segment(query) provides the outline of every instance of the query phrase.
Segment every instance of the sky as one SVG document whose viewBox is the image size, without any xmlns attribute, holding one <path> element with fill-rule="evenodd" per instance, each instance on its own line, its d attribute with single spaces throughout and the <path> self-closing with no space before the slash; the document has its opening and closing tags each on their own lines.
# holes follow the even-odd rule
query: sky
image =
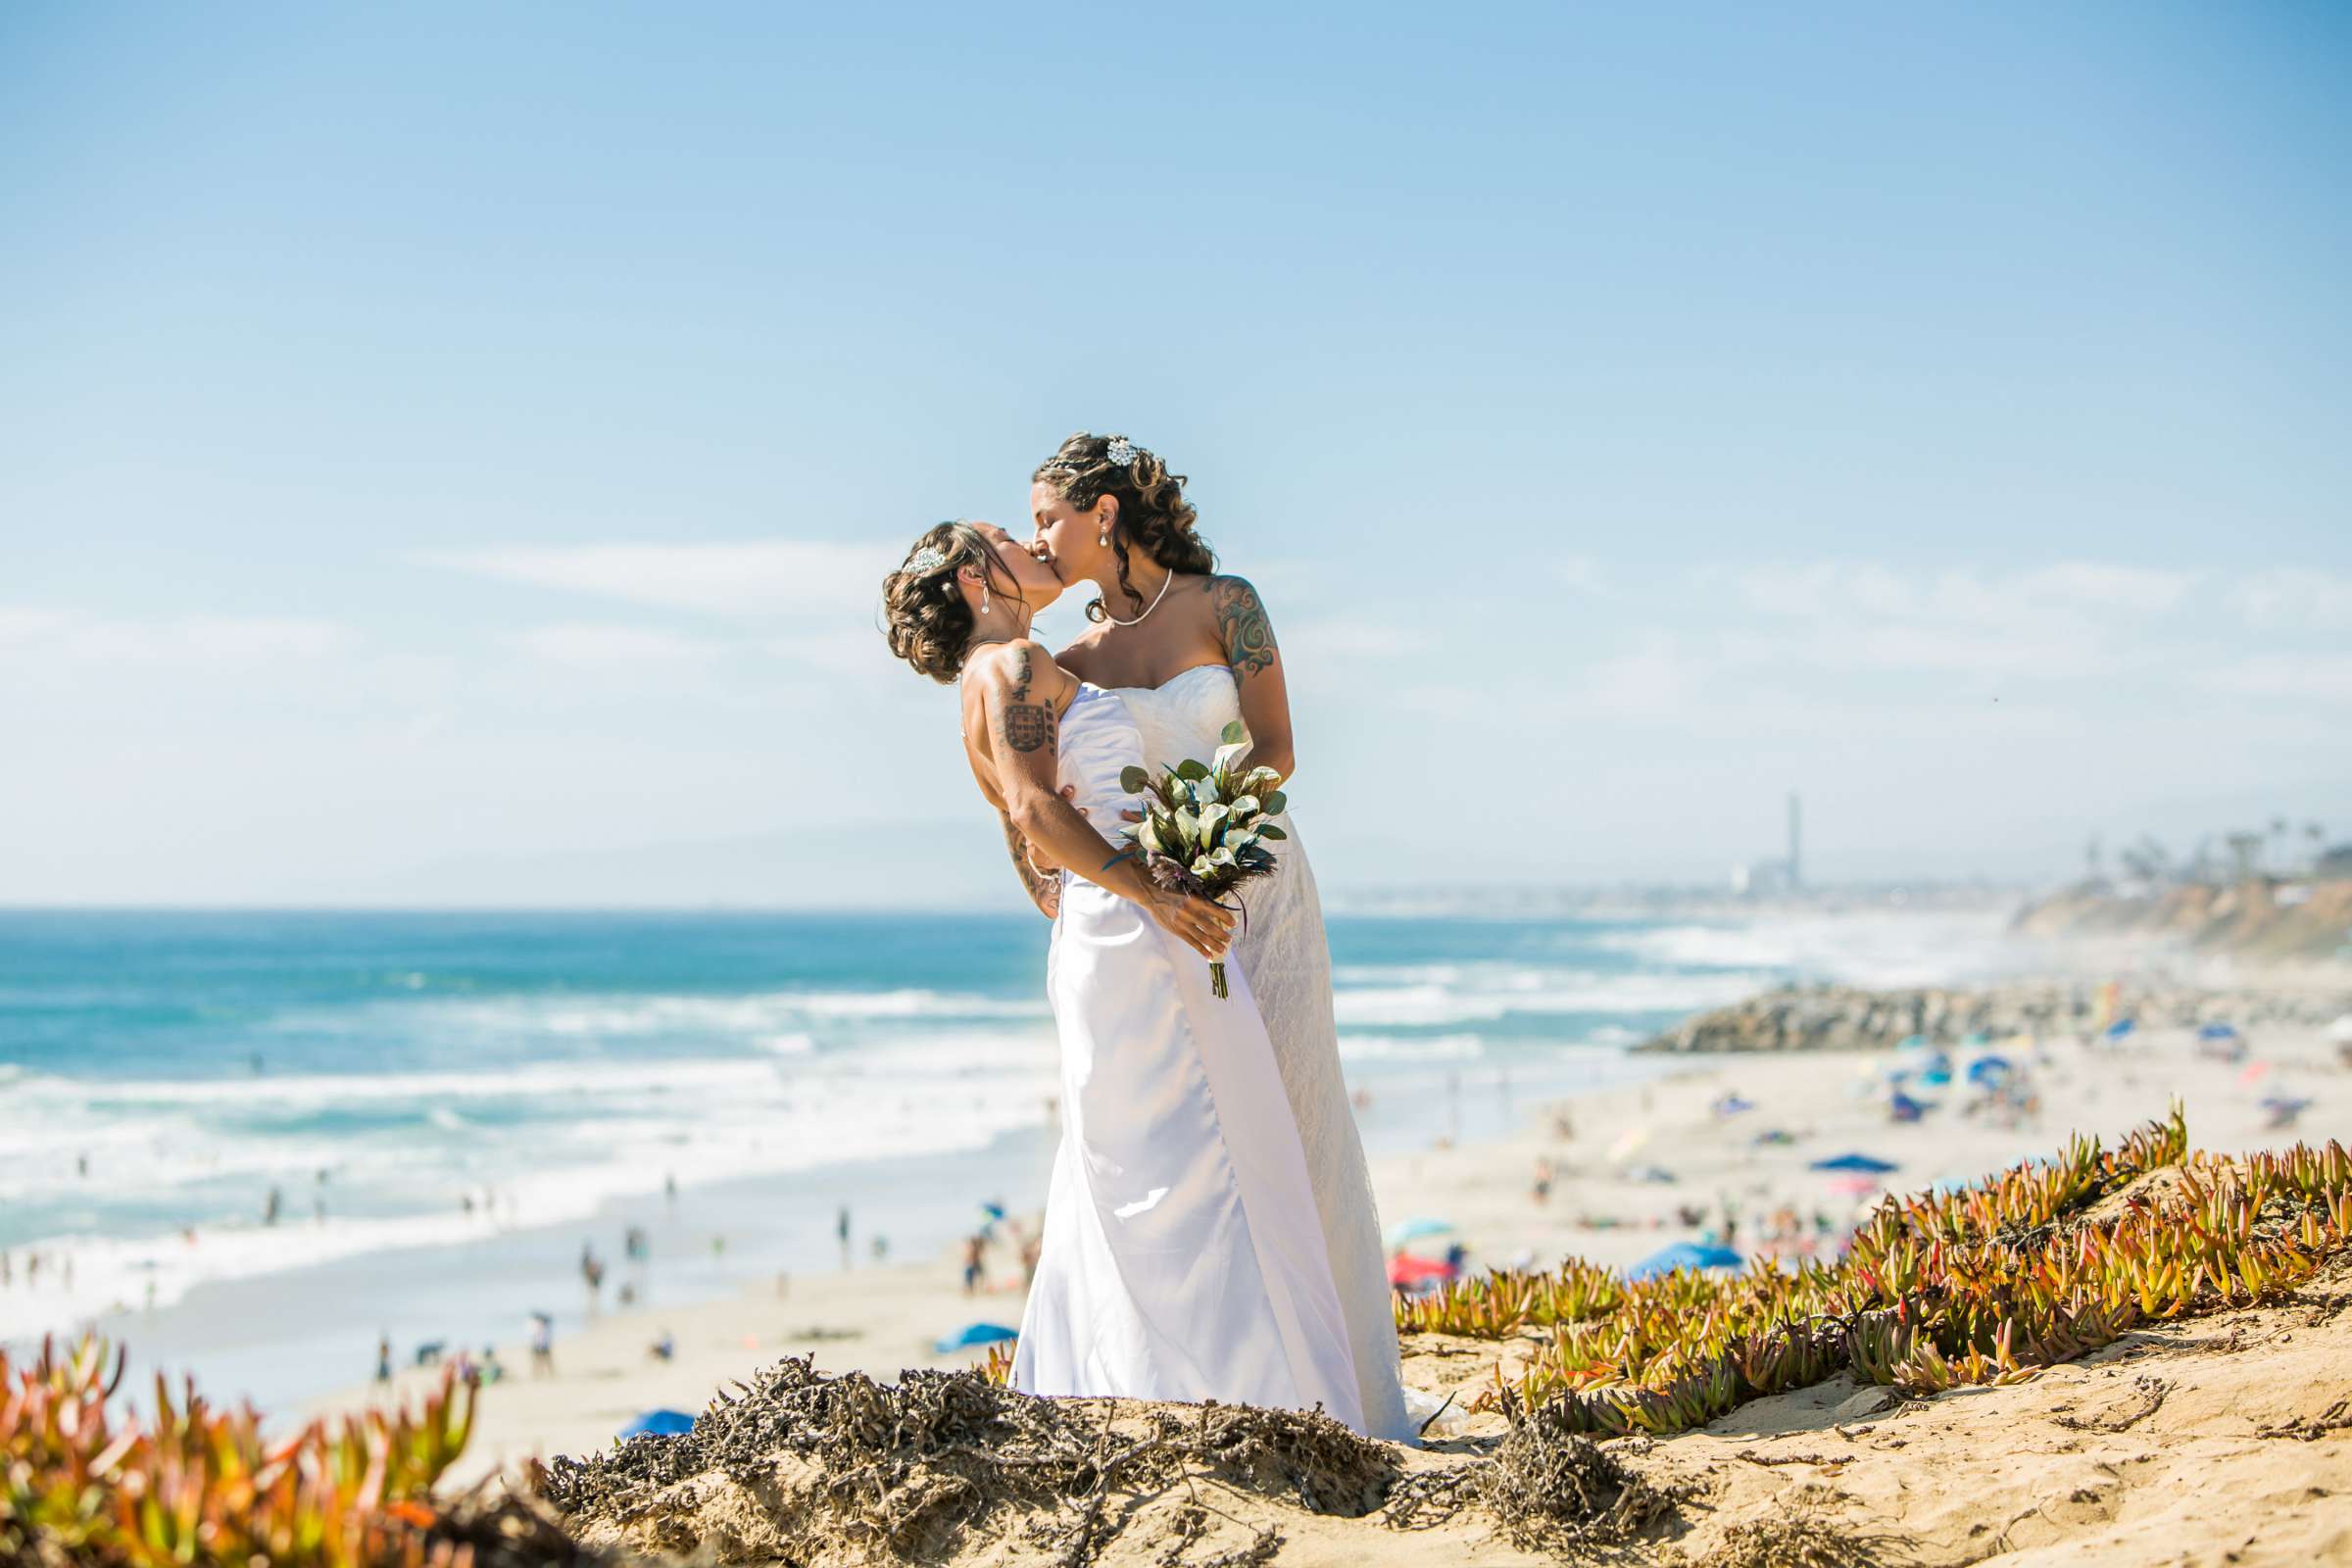
<svg viewBox="0 0 2352 1568">
<path fill-rule="evenodd" d="M 2341 8 L 2095 5 L 1240 9 L 455 6 L 170 8 L 26 3 L 0 8 L 0 904 L 1020 906 L 956 737 L 956 696 L 891 662 L 877 628 L 878 582 L 924 525 L 955 514 L 1024 523 L 1029 470 L 1073 429 L 1128 432 L 1189 475 L 1204 537 L 1265 597 L 1289 664 L 1300 760 L 1293 801 L 1327 893 L 1402 884 L 1710 882 L 1778 848 L 1786 792 L 1801 791 L 1817 879 L 2063 877 L 2091 834 L 2190 844 L 2278 814 L 2352 828 L 2352 13 Z M 1051 646 L 1078 628 L 1075 595 L 1039 622 Z"/>
</svg>

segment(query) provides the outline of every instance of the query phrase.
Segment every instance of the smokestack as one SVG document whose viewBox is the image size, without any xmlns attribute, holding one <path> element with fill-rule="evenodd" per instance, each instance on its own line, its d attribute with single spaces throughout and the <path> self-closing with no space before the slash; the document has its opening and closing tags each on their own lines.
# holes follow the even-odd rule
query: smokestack
<svg viewBox="0 0 2352 1568">
<path fill-rule="evenodd" d="M 1801 810 L 1799 794 L 1792 790 L 1788 797 L 1788 872 L 1789 884 L 1792 890 L 1802 885 L 1800 853 L 1801 849 Z"/>
</svg>

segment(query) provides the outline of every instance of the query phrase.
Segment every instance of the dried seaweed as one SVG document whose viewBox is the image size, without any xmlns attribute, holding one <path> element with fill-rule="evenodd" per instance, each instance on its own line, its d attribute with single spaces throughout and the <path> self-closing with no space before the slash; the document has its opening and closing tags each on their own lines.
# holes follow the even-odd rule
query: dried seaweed
<svg viewBox="0 0 2352 1568">
<path fill-rule="evenodd" d="M 1381 1505 L 1396 1476 L 1392 1451 L 1322 1415 L 1216 1404 L 1173 1408 L 1106 1400 L 1049 1400 L 1013 1392 L 968 1372 L 909 1371 L 894 1386 L 857 1374 L 820 1376 L 808 1358 L 793 1358 L 765 1370 L 736 1397 L 721 1396 L 684 1436 L 635 1438 L 593 1459 L 559 1459 L 536 1477 L 537 1491 L 578 1530 L 602 1523 L 665 1545 L 664 1523 L 701 1504 L 711 1488 L 730 1481 L 768 1512 L 777 1539 L 876 1548 L 901 1557 L 942 1555 L 970 1528 L 1020 1525 L 1023 1536 L 1073 1565 L 1085 1563 L 1118 1533 L 1130 1509 L 1112 1506 L 1200 1477 L 1322 1513 L 1356 1518 Z M 1262 1560 L 1274 1547 L 1259 1544 L 1234 1561 Z"/>
</svg>

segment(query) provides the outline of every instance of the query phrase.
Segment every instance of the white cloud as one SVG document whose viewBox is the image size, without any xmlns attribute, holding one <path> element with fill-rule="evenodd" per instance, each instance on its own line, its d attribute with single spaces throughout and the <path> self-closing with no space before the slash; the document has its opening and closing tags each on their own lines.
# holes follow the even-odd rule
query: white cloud
<svg viewBox="0 0 2352 1568">
<path fill-rule="evenodd" d="M 892 548 L 825 542 L 768 540 L 734 543 L 660 544 L 632 543 L 563 547 L 510 547 L 424 556 L 425 564 L 529 585 L 681 610 L 735 616 L 793 617 L 815 608 L 869 607 L 878 601 L 881 578 L 900 559 Z"/>
<path fill-rule="evenodd" d="M 639 669 L 670 666 L 709 660 L 723 651 L 720 644 L 651 628 L 612 623 L 567 622 L 545 625 L 513 634 L 512 641 L 535 658 L 558 664 L 590 669 Z"/>
<path fill-rule="evenodd" d="M 349 633 L 336 623 L 307 618 L 201 616 L 138 619 L 102 617 L 78 612 L 0 606 L 0 657 L 26 663 L 100 665 L 239 666 L 318 658 L 349 644 Z"/>
<path fill-rule="evenodd" d="M 2313 626 L 2352 627 L 2352 576 L 2306 568 L 2280 568 L 2255 573 L 2242 581 L 2228 595 L 2230 607 L 2253 622 Z"/>
<path fill-rule="evenodd" d="M 2015 572 L 1983 572 L 1959 569 L 1913 573 L 1868 563 L 1831 561 L 1794 565 L 1745 567 L 1734 577 L 1739 594 L 1750 608 L 1768 613 L 1804 617 L 1836 616 L 1990 626 L 2014 625 L 2023 619 L 2069 612 L 2115 612 L 2142 614 L 2160 613 L 2180 605 L 2197 584 L 2201 574 L 2116 564 L 2070 562 Z"/>
<path fill-rule="evenodd" d="M 2352 702 L 2352 655 L 2270 654 L 2246 657 L 2199 673 L 2195 683 L 2204 690 L 2233 695 L 2324 702 Z"/>
</svg>

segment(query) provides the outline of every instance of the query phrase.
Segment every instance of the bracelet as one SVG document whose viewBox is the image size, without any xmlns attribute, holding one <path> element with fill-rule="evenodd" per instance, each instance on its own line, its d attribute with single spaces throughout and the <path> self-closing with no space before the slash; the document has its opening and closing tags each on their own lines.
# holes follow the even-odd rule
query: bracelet
<svg viewBox="0 0 2352 1568">
<path fill-rule="evenodd" d="M 1103 863 L 1098 870 L 1098 876 L 1120 862 L 1134 858 L 1134 853 L 1131 849 L 1117 854 Z"/>
</svg>

